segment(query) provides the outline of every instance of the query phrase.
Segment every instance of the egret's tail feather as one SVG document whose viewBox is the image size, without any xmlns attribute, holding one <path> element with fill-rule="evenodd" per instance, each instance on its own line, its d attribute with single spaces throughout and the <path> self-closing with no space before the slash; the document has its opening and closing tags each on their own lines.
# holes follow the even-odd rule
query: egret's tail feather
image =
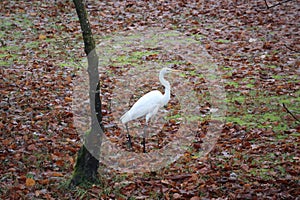
<svg viewBox="0 0 300 200">
<path fill-rule="evenodd" d="M 123 124 L 124 124 L 131 120 L 130 117 L 130 116 L 129 112 L 126 112 L 120 119 Z"/>
</svg>

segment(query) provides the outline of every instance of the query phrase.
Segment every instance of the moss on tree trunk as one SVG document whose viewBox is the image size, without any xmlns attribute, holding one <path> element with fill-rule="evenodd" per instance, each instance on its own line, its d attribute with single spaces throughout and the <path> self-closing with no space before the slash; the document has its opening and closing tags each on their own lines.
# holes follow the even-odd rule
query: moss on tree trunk
<svg viewBox="0 0 300 200">
<path fill-rule="evenodd" d="M 78 152 L 78 154 L 75 167 L 72 178 L 71 183 L 73 185 L 78 185 L 84 183 L 97 183 L 98 181 L 97 174 L 98 176 L 97 171 L 99 166 L 99 162 L 96 158 L 92 156 L 90 152 L 86 149 L 85 145 L 83 145 Z"/>
</svg>

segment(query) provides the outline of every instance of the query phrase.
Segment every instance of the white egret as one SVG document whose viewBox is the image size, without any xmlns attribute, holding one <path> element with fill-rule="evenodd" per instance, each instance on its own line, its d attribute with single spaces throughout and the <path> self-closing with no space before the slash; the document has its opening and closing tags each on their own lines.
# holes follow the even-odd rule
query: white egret
<svg viewBox="0 0 300 200">
<path fill-rule="evenodd" d="M 158 111 L 158 110 L 169 102 L 170 98 L 170 83 L 164 79 L 164 75 L 169 72 L 174 71 L 180 71 L 169 68 L 164 68 L 160 70 L 159 77 L 160 83 L 165 87 L 165 91 L 164 96 L 160 91 L 156 90 L 152 91 L 148 93 L 143 96 L 132 106 L 130 110 L 125 113 L 120 119 L 123 124 L 125 124 L 127 131 L 128 143 L 130 148 L 132 148 L 131 140 L 131 136 L 130 136 L 127 124 L 128 122 L 134 120 L 143 116 L 145 116 L 146 120 L 146 123 L 144 129 L 143 140 L 142 145 L 143 143 L 143 151 L 145 154 L 146 150 L 145 146 L 146 130 L 147 125 L 148 127 L 148 122 L 150 118 L 154 116 Z"/>
</svg>

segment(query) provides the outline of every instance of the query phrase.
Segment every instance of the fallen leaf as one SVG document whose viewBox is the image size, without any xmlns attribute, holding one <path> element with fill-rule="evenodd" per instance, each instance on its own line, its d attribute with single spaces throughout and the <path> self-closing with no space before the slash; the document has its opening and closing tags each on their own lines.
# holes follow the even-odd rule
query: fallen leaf
<svg viewBox="0 0 300 200">
<path fill-rule="evenodd" d="M 68 102 L 72 102 L 72 98 L 69 97 L 65 97 L 65 101 Z"/>
<path fill-rule="evenodd" d="M 42 34 L 39 35 L 39 40 L 43 40 L 46 39 L 46 36 Z"/>
<path fill-rule="evenodd" d="M 183 196 L 178 193 L 174 193 L 173 196 L 174 199 L 179 199 Z"/>
<path fill-rule="evenodd" d="M 26 181 L 25 185 L 28 187 L 31 187 L 35 185 L 35 180 L 34 180 L 31 178 L 27 178 Z"/>
<path fill-rule="evenodd" d="M 52 175 L 54 177 L 62 177 L 64 175 L 61 173 L 57 172 L 53 172 Z"/>
<path fill-rule="evenodd" d="M 39 183 L 43 185 L 45 185 L 49 184 L 49 179 L 41 179 L 43 180 L 38 180 Z"/>
</svg>

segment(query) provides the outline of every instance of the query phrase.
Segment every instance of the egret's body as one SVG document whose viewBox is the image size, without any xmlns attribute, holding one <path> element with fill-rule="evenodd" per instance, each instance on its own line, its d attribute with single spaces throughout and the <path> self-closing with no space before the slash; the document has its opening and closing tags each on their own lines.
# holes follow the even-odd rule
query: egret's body
<svg viewBox="0 0 300 200">
<path fill-rule="evenodd" d="M 131 140 L 128 129 L 127 123 L 138 118 L 145 116 L 146 120 L 146 124 L 144 129 L 143 142 L 143 152 L 145 152 L 145 146 L 146 128 L 151 117 L 153 117 L 158 111 L 161 107 L 167 104 L 170 99 L 170 83 L 164 79 L 164 75 L 169 72 L 172 71 L 177 71 L 169 68 L 164 68 L 160 71 L 159 78 L 159 79 L 161 83 L 165 88 L 165 92 L 163 95 L 160 91 L 156 90 L 150 92 L 141 97 L 131 108 L 129 111 L 128 111 L 120 118 L 122 123 L 126 125 L 128 140 L 130 146 L 131 148 Z"/>
</svg>

